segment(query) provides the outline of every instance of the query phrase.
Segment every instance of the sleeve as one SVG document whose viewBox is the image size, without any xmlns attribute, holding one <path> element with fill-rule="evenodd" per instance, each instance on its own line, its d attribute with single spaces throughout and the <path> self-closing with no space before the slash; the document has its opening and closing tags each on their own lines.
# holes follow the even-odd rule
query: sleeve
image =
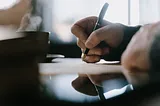
<svg viewBox="0 0 160 106">
<path fill-rule="evenodd" d="M 156 35 L 152 43 L 151 48 L 149 53 L 150 65 L 151 63 L 150 67 L 149 76 L 150 74 L 150 79 L 153 83 L 153 81 L 156 82 L 158 81 L 159 83 L 160 79 L 160 35 Z"/>
<path fill-rule="evenodd" d="M 136 27 L 128 26 L 124 26 L 124 35 L 122 43 L 116 48 L 112 48 L 109 55 L 105 56 L 104 57 L 105 60 L 110 61 L 120 61 L 121 60 L 121 56 L 124 51 L 126 48 L 128 44 L 132 38 L 135 33 L 142 27 L 140 26 L 134 26 Z"/>
</svg>

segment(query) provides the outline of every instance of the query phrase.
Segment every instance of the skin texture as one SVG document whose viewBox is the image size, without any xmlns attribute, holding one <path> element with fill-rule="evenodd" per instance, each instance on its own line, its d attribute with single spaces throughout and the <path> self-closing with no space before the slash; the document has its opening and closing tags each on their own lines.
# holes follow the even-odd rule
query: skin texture
<svg viewBox="0 0 160 106">
<path fill-rule="evenodd" d="M 123 30 L 124 26 L 120 24 L 116 24 L 108 22 L 109 21 L 104 21 L 100 28 L 97 30 L 93 32 L 92 31 L 96 22 L 97 18 L 98 17 L 87 17 L 77 22 L 72 26 L 71 30 L 73 34 L 77 37 L 77 45 L 82 49 L 82 53 L 84 52 L 86 48 L 89 48 L 90 50 L 88 54 L 84 60 L 85 62 L 90 63 L 94 63 L 100 61 L 101 57 L 101 56 L 105 56 L 105 55 L 109 54 L 110 50 L 110 48 L 115 48 L 119 46 L 122 41 L 124 33 L 123 34 Z M 98 44 L 102 41 L 103 41 L 110 46 L 108 47 L 99 47 Z"/>
<path fill-rule="evenodd" d="M 82 49 L 82 53 L 85 51 L 86 47 L 90 49 L 90 50 L 84 61 L 88 63 L 95 63 L 99 61 L 100 61 L 101 57 L 110 53 L 110 48 L 114 48 L 118 47 L 121 42 L 122 42 L 123 36 L 124 35 L 123 30 L 124 26 L 120 24 L 108 22 L 109 21 L 104 21 L 100 28 L 97 30 L 93 32 L 92 31 L 96 22 L 97 18 L 98 17 L 87 17 L 77 22 L 72 26 L 71 30 L 73 34 L 77 37 L 77 45 Z M 94 86 L 92 85 L 95 84 L 101 86 L 101 82 L 105 80 L 111 79 L 119 77 L 125 77 L 121 74 L 103 74 L 99 75 L 81 75 L 72 82 L 72 86 L 78 91 L 89 95 L 97 95 L 97 93 Z M 101 41 L 105 41 L 109 46 L 105 47 L 99 47 L 98 45 Z"/>
<path fill-rule="evenodd" d="M 136 33 L 130 42 L 127 48 L 124 52 L 122 56 L 122 61 L 121 61 L 124 68 L 124 70 L 123 72 L 126 77 L 130 83 L 131 83 L 136 86 L 142 86 L 144 84 L 148 83 L 149 79 L 149 71 L 151 67 L 150 58 L 150 51 L 153 43 L 156 36 L 160 34 L 160 22 L 156 22 L 156 23 L 149 24 L 144 26 L 140 29 L 138 33 Z"/>
<path fill-rule="evenodd" d="M 109 78 L 113 79 L 111 78 L 119 77 L 124 75 L 127 80 L 136 87 L 137 86 L 142 86 L 147 83 L 149 82 L 149 72 L 151 63 L 150 62 L 149 55 L 152 44 L 155 37 L 155 36 L 160 34 L 160 22 L 155 22 L 157 23 L 148 24 L 143 26 L 133 37 L 129 43 L 126 49 L 122 54 L 121 63 L 123 67 L 123 75 L 108 75 L 110 74 L 102 75 L 94 75 L 96 76 L 90 75 L 79 75 L 79 77 L 73 81 L 72 86 L 77 90 L 83 93 L 87 94 L 95 94 L 94 90 L 92 90 L 92 93 L 87 93 L 91 90 L 88 89 L 93 89 L 93 88 L 92 84 L 101 85 L 102 80 L 106 80 Z M 100 61 L 101 57 L 101 56 L 106 55 L 106 56 L 110 54 L 110 48 L 106 47 L 101 48 L 97 45 L 102 41 L 104 41 L 110 46 L 108 47 L 114 48 L 118 47 L 121 43 L 124 36 L 123 27 L 123 25 L 119 24 L 109 23 L 111 22 L 104 21 L 102 27 L 97 30 L 93 32 L 92 31 L 93 28 L 96 21 L 96 17 L 88 17 L 77 22 L 73 25 L 71 30 L 73 34 L 77 37 L 77 44 L 82 50 L 83 53 L 86 48 L 90 49 L 89 53 L 84 60 L 85 62 L 90 63 L 94 63 Z M 89 83 L 87 83 L 88 85 L 84 84 L 83 82 L 87 79 Z M 76 87 L 77 83 L 81 80 L 81 83 L 77 86 Z M 84 89 L 86 90 L 81 90 Z"/>
<path fill-rule="evenodd" d="M 92 84 L 99 85 L 97 86 L 102 86 L 101 84 L 103 83 L 101 82 L 108 80 L 116 78 L 121 78 L 125 79 L 125 77 L 121 74 L 106 74 L 94 75 L 90 75 L 80 74 L 73 82 L 72 80 L 72 85 L 74 89 L 82 93 L 89 95 L 96 96 L 97 94 L 97 92 L 94 85 Z"/>
</svg>

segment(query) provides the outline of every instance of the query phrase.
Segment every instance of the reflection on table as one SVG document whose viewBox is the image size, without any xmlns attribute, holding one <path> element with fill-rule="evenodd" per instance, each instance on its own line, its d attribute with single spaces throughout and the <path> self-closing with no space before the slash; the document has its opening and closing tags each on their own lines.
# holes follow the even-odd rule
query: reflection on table
<svg viewBox="0 0 160 106">
<path fill-rule="evenodd" d="M 64 100 L 76 102 L 88 102 L 92 101 L 99 100 L 98 96 L 89 96 L 81 93 L 77 91 L 72 87 L 71 82 L 79 75 L 73 74 L 69 74 L 71 75 L 64 75 L 48 76 L 42 76 L 42 80 L 46 86 L 48 91 L 54 96 L 58 99 L 60 100 Z"/>
<path fill-rule="evenodd" d="M 77 64 L 81 65 L 84 64 L 80 59 L 56 59 L 52 62 L 54 63 L 40 64 L 43 66 L 40 66 L 41 80 L 45 85 L 47 90 L 49 91 L 51 95 L 55 96 L 56 98 L 60 100 L 64 100 L 76 102 L 86 102 L 97 101 L 99 100 L 98 96 L 91 96 L 83 94 L 75 90 L 71 85 L 72 81 L 78 77 L 78 73 L 75 72 L 75 69 L 77 67 Z M 122 94 L 127 91 L 132 89 L 128 85 L 127 87 L 128 83 L 125 79 L 121 78 L 114 78 L 116 79 L 112 79 L 104 81 L 103 82 L 104 96 L 105 94 L 106 99 Z M 85 69 L 85 65 L 83 68 L 83 73 L 87 73 L 87 70 L 89 73 L 92 71 Z M 116 65 L 114 66 L 116 70 L 121 67 Z M 106 67 L 104 64 L 102 67 L 102 69 L 105 69 Z M 59 64 L 63 65 L 60 67 L 55 67 L 57 66 L 61 65 Z M 47 65 L 47 68 L 45 68 L 45 65 Z M 61 68 L 64 66 L 65 66 L 65 68 Z M 113 68 L 109 68 L 112 70 L 113 70 Z M 119 71 L 114 71 L 117 72 L 121 72 Z M 48 67 L 49 65 L 51 68 Z M 50 71 L 47 70 L 47 69 L 49 69 Z M 73 66 L 73 68 L 71 68 L 72 66 Z M 67 69 L 67 66 L 69 68 Z M 69 69 L 71 70 L 68 71 L 68 70 Z M 64 72 L 59 72 L 62 71 Z M 95 74 L 94 71 L 93 73 Z M 71 66 L 69 65 L 73 65 Z M 108 72 L 110 72 L 109 70 Z M 55 71 L 55 75 L 54 73 Z"/>
</svg>

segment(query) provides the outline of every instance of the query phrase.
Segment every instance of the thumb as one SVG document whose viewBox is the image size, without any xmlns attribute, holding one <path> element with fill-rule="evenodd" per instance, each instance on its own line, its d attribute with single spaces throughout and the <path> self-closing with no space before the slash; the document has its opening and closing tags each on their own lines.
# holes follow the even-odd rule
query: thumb
<svg viewBox="0 0 160 106">
<path fill-rule="evenodd" d="M 123 31 L 121 27 L 119 25 L 113 24 L 114 25 L 109 25 L 101 28 L 91 33 L 91 34 L 88 38 L 85 44 L 85 46 L 90 49 L 91 49 L 97 46 L 101 41 L 105 41 L 110 47 L 117 47 L 119 45 L 123 38 Z"/>
<path fill-rule="evenodd" d="M 91 49 L 97 46 L 100 42 L 104 40 L 105 38 L 104 28 L 101 28 L 91 33 L 86 42 L 85 45 L 87 48 Z"/>
</svg>

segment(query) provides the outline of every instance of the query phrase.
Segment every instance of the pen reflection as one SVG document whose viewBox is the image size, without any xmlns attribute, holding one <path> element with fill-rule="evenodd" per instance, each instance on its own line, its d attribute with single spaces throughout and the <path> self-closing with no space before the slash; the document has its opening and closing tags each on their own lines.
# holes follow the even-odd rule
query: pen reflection
<svg viewBox="0 0 160 106">
<path fill-rule="evenodd" d="M 42 76 L 42 78 L 41 78 L 43 82 L 47 87 L 47 88 L 51 94 L 52 93 L 56 98 L 56 99 L 69 101 L 76 102 L 89 102 L 97 100 L 99 100 L 98 96 L 89 96 L 81 93 L 77 91 L 72 87 L 71 82 L 79 75 L 73 74 L 66 75 L 65 73 L 65 75 L 61 75 L 49 76 Z"/>
<path fill-rule="evenodd" d="M 62 100 L 70 101 L 75 102 L 87 102 L 98 101 L 99 99 L 99 97 L 97 96 L 91 96 L 83 94 L 77 91 L 73 88 L 71 84 L 74 79 L 77 78 L 78 74 L 60 74 L 62 75 L 48 76 L 41 76 L 41 78 L 42 82 L 46 85 L 47 89 L 51 95 L 57 99 Z M 129 84 L 123 79 L 114 79 L 112 80 L 108 80 L 103 82 L 104 94 L 106 98 L 107 99 L 108 99 L 115 96 L 122 94 L 127 91 L 128 91 L 129 87 L 127 84 Z"/>
</svg>

